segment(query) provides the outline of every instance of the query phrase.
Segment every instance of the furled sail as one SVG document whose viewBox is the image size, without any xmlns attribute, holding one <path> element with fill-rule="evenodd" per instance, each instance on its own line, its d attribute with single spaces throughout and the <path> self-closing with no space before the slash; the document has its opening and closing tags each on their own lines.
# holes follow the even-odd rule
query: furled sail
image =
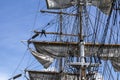
<svg viewBox="0 0 120 80">
<path fill-rule="evenodd" d="M 67 8 L 73 5 L 72 4 L 71 1 L 73 0 L 48 0 L 46 1 L 47 3 L 47 7 L 50 9 L 60 9 Z"/>
<path fill-rule="evenodd" d="M 111 59 L 112 66 L 113 66 L 115 71 L 118 72 L 120 71 L 120 57 L 119 55 L 116 59 L 116 57 Z"/>
<path fill-rule="evenodd" d="M 52 63 L 53 59 L 57 58 L 58 57 L 74 56 L 80 56 L 79 54 L 78 43 L 73 42 L 69 43 L 65 42 L 40 42 L 32 41 L 32 42 L 34 45 L 36 49 L 38 55 L 38 53 L 41 53 L 43 55 L 47 55 L 51 58 L 48 61 L 47 66 L 44 67 L 47 67 Z M 110 60 L 113 66 L 115 71 L 120 71 L 120 56 L 119 58 L 120 54 L 120 45 L 108 44 L 97 44 L 87 43 L 89 44 L 85 44 L 85 56 L 89 56 L 88 57 L 93 54 L 94 55 L 98 54 L 99 53 L 100 58 L 103 60 Z M 37 57 L 37 59 L 39 58 L 35 55 L 34 54 L 35 54 L 35 52 L 32 53 L 34 53 L 33 55 L 36 57 Z M 41 59 L 40 63 L 43 64 L 45 63 L 41 63 L 42 61 Z"/>
<path fill-rule="evenodd" d="M 74 5 L 75 4 L 77 4 L 77 0 L 47 0 L 46 3 L 47 1 L 47 5 L 48 9 L 62 9 L 70 7 Z M 89 4 L 97 7 L 104 13 L 107 14 L 109 14 L 112 4 L 112 0 L 88 0 L 86 3 L 87 6 L 87 3 L 91 3 Z M 84 1 L 83 2 L 84 4 Z"/>
<path fill-rule="evenodd" d="M 58 57 L 59 57 L 74 56 L 72 55 L 77 56 L 78 56 L 78 48 L 76 43 L 72 43 L 71 45 L 71 43 L 57 42 L 49 42 L 51 43 L 47 42 L 33 42 L 37 52 L 45 54 L 55 58 Z"/>
<path fill-rule="evenodd" d="M 109 14 L 112 6 L 112 1 L 114 0 L 94 0 L 92 1 L 92 5 L 93 5 L 99 8 L 103 13 L 108 14 Z"/>
<path fill-rule="evenodd" d="M 47 68 L 51 65 L 54 60 L 55 59 L 50 56 L 43 54 L 40 53 L 32 50 L 30 50 L 32 54 L 44 67 L 45 68 Z"/>
<path fill-rule="evenodd" d="M 63 74 L 61 75 L 61 73 L 58 72 L 54 72 L 48 71 L 49 72 L 43 71 L 34 71 L 28 70 L 28 73 L 30 77 L 30 80 L 77 80 L 77 78 L 78 74 L 68 73 L 62 73 Z M 63 75 L 64 74 L 65 74 L 67 75 Z"/>
<path fill-rule="evenodd" d="M 118 53 L 110 53 L 102 54 L 101 57 L 102 60 L 110 60 L 113 67 L 116 72 L 120 71 L 120 52 L 116 52 Z M 118 51 L 120 51 L 119 49 Z"/>
</svg>

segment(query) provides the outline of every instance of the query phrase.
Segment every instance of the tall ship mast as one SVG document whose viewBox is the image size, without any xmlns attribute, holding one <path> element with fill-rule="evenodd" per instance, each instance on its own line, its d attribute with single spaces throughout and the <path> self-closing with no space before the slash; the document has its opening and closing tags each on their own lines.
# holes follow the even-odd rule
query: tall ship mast
<svg viewBox="0 0 120 80">
<path fill-rule="evenodd" d="M 43 14 L 47 14 L 52 15 L 49 17 L 53 17 L 53 15 L 55 15 L 54 19 L 47 23 L 46 26 L 42 27 L 42 29 L 35 30 L 33 36 L 27 41 L 28 43 L 28 48 L 30 52 L 38 62 L 42 65 L 43 69 L 39 70 L 28 70 L 30 69 L 24 70 L 29 73 L 29 78 L 26 79 L 31 80 L 120 80 L 119 76 L 120 68 L 120 36 L 120 13 L 119 9 L 120 1 L 118 0 L 41 0 L 41 2 L 46 2 L 46 10 L 41 10 L 39 11 Z"/>
</svg>

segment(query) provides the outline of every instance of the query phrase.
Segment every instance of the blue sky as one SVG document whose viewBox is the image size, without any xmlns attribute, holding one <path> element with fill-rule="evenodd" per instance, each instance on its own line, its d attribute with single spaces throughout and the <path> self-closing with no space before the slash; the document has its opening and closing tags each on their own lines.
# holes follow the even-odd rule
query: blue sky
<svg viewBox="0 0 120 80">
<path fill-rule="evenodd" d="M 35 18 L 36 13 L 38 13 L 40 12 L 37 12 L 37 8 L 39 0 L 0 0 L 0 33 L 0 78 L 1 78 L 0 80 L 6 80 L 16 74 L 22 72 L 26 66 L 26 64 L 29 60 L 28 56 L 31 56 L 28 54 L 28 50 L 26 53 L 27 46 L 25 46 L 22 42 L 21 44 L 21 40 L 27 40 L 30 36 L 34 27 L 37 25 L 33 26 Z M 20 66 L 18 68 L 16 67 L 18 66 L 20 62 L 21 62 Z M 22 63 L 21 61 L 21 59 L 23 59 Z M 16 68 L 17 68 L 17 70 L 16 72 Z M 24 55 L 24 60 L 23 58 Z M 40 4 L 42 4 L 41 2 Z"/>
</svg>

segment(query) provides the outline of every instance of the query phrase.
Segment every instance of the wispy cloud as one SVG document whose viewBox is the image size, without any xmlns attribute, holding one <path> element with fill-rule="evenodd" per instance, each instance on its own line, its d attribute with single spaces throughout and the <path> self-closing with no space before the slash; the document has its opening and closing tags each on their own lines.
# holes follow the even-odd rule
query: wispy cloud
<svg viewBox="0 0 120 80">
<path fill-rule="evenodd" d="M 4 73 L 0 73 L 0 80 L 8 80 L 9 78 L 9 76 L 8 75 Z"/>
</svg>

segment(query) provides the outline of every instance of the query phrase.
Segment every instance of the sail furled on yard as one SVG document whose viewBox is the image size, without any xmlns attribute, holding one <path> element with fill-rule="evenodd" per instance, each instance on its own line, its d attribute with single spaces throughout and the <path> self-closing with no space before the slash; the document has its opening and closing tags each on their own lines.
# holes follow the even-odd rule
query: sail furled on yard
<svg viewBox="0 0 120 80">
<path fill-rule="evenodd" d="M 50 9 L 61 9 L 68 8 L 77 4 L 78 4 L 77 1 L 78 0 L 46 0 L 47 4 L 47 8 Z M 85 1 L 83 0 L 84 1 L 80 3 L 82 3 L 88 5 L 89 2 L 89 5 L 98 7 L 103 13 L 108 14 L 109 14 L 112 4 L 112 1 L 114 0 L 89 0 L 86 2 L 85 3 L 86 0 Z"/>
<path fill-rule="evenodd" d="M 60 80 L 60 74 L 57 72 L 53 72 L 39 71 L 32 71 L 28 70 L 28 72 L 30 79 L 28 80 Z"/>
<path fill-rule="evenodd" d="M 71 56 L 75 55 L 73 56 L 78 56 L 77 53 L 78 53 L 77 50 L 78 52 L 78 47 L 76 43 L 71 43 L 57 42 L 33 42 L 37 52 L 48 55 L 54 58 L 61 57 Z"/>
<path fill-rule="evenodd" d="M 71 1 L 73 0 L 46 0 L 47 4 L 47 7 L 50 9 L 62 9 L 67 8 L 73 5 L 72 4 Z"/>
<path fill-rule="evenodd" d="M 92 3 L 92 5 L 98 7 L 103 13 L 108 14 L 109 14 L 111 9 L 113 0 L 93 0 Z"/>
<path fill-rule="evenodd" d="M 113 66 L 115 71 L 118 72 L 120 71 L 120 56 L 116 57 L 118 58 L 115 57 L 111 59 L 110 58 L 112 65 Z"/>
<path fill-rule="evenodd" d="M 50 65 L 53 61 L 53 60 L 58 58 L 59 57 L 67 57 L 69 56 L 74 57 L 72 56 L 77 57 L 81 56 L 79 54 L 79 49 L 78 45 L 79 47 L 78 43 L 72 42 L 66 43 L 68 42 L 42 42 L 32 41 L 33 45 L 34 44 L 36 51 L 37 52 L 33 51 L 32 52 L 32 53 L 45 68 L 46 66 L 46 68 L 50 66 Z M 100 44 L 96 44 L 88 43 L 89 44 L 85 44 L 85 56 L 89 56 L 88 57 L 92 54 L 95 55 L 99 53 L 99 56 L 101 59 L 107 61 L 105 60 L 110 60 L 113 66 L 115 71 L 120 71 L 120 45 L 110 44 L 103 44 L 105 45 Z M 43 58 L 44 57 L 46 58 Z"/>
<path fill-rule="evenodd" d="M 44 68 L 48 68 L 52 63 L 54 60 L 55 59 L 50 56 L 43 54 L 40 53 L 33 50 L 30 50 L 32 54 L 44 67 Z"/>
<path fill-rule="evenodd" d="M 115 53 L 110 53 L 102 54 L 101 57 L 102 60 L 110 60 L 112 65 L 114 69 L 114 71 L 119 72 L 120 70 L 120 54 L 120 50 L 118 50 L 119 52 Z M 119 49 L 120 49 L 120 48 L 119 47 Z"/>
<path fill-rule="evenodd" d="M 31 80 L 77 80 L 77 78 L 78 74 L 68 73 L 62 72 L 62 74 L 61 76 L 61 72 L 57 72 L 53 71 L 55 72 L 49 71 L 45 72 L 47 71 L 33 71 L 29 70 L 26 72 L 28 72 L 30 79 Z"/>
</svg>

